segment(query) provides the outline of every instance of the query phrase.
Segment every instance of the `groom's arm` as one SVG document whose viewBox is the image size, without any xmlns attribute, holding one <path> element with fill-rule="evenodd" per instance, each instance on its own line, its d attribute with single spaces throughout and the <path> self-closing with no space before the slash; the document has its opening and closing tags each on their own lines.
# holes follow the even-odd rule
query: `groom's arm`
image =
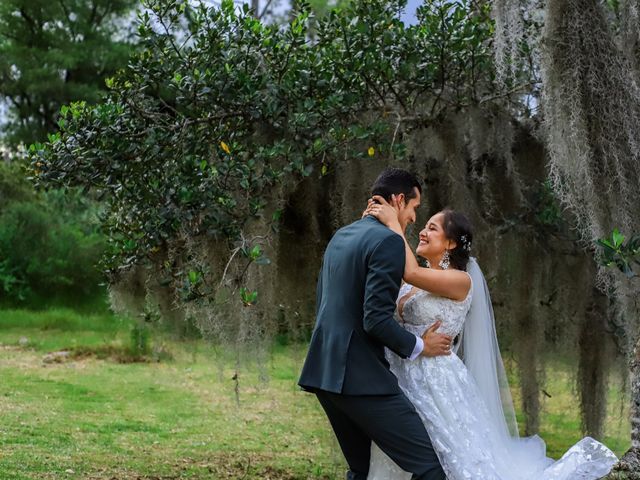
<svg viewBox="0 0 640 480">
<path fill-rule="evenodd" d="M 370 256 L 366 280 L 364 302 L 364 331 L 403 358 L 414 358 L 422 352 L 421 339 L 402 328 L 393 318 L 400 283 L 403 274 L 405 253 L 404 240 L 398 235 L 391 235 L 381 241 Z"/>
</svg>

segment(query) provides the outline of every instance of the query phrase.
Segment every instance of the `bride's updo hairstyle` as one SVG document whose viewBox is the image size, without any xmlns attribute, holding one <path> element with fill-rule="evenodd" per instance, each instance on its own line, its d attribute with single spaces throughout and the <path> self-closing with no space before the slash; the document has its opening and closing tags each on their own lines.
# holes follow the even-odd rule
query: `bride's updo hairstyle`
<svg viewBox="0 0 640 480">
<path fill-rule="evenodd" d="M 472 242 L 472 230 L 471 223 L 465 214 L 446 208 L 441 211 L 443 215 L 443 228 L 446 238 L 456 242 L 456 248 L 449 250 L 450 259 L 450 263 L 455 269 L 465 271 L 470 257 L 471 246 Z"/>
</svg>

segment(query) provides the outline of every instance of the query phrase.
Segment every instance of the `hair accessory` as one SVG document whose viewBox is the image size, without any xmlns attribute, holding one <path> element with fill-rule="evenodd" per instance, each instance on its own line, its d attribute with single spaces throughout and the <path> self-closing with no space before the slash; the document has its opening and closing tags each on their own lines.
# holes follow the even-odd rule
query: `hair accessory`
<svg viewBox="0 0 640 480">
<path fill-rule="evenodd" d="M 466 234 L 461 236 L 461 241 L 463 249 L 470 253 L 471 250 L 471 243 L 468 238 Z"/>
</svg>

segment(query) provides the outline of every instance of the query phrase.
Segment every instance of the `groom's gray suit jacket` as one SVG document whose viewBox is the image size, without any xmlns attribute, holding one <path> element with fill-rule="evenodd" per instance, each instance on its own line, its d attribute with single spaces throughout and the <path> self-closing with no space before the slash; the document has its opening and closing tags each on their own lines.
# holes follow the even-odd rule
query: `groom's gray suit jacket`
<svg viewBox="0 0 640 480">
<path fill-rule="evenodd" d="M 405 251 L 404 240 L 373 217 L 368 216 L 340 229 L 332 238 L 325 252 L 317 289 L 316 322 L 307 356 L 299 382 L 300 387 L 310 391 L 320 390 L 347 395 L 379 395 L 396 394 L 401 392 L 396 378 L 391 372 L 384 353 L 385 346 L 404 358 L 409 357 L 416 346 L 416 337 L 402 328 L 393 318 L 396 300 L 405 265 Z"/>
</svg>

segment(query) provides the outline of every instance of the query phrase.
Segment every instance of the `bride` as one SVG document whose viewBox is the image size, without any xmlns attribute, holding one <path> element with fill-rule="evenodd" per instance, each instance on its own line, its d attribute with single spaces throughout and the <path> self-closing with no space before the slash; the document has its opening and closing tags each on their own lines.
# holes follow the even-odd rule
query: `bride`
<svg viewBox="0 0 640 480">
<path fill-rule="evenodd" d="M 460 338 L 453 350 L 461 349 L 464 363 L 458 355 L 419 358 L 414 361 L 406 361 L 387 350 L 387 358 L 400 386 L 414 405 L 426 427 L 448 480 L 596 480 L 609 472 L 618 459 L 608 448 L 592 438 L 586 437 L 570 448 L 559 461 L 546 458 L 544 442 L 538 436 L 519 438 L 511 397 L 498 347 L 489 292 L 483 275 L 475 259 L 470 257 L 472 235 L 469 221 L 463 214 L 446 209 L 431 217 L 420 234 L 416 253 L 427 261 L 428 269 L 419 266 L 405 238 L 406 253 L 405 280 L 399 294 L 396 313 L 398 321 L 408 330 L 418 335 L 437 321 L 441 322 L 440 332 Z M 411 475 L 403 471 L 374 444 L 372 451 L 368 480 L 397 480 L 410 479 Z M 404 238 L 395 210 L 381 197 L 373 197 L 378 203 L 370 202 L 365 214 L 372 215 Z"/>
</svg>

